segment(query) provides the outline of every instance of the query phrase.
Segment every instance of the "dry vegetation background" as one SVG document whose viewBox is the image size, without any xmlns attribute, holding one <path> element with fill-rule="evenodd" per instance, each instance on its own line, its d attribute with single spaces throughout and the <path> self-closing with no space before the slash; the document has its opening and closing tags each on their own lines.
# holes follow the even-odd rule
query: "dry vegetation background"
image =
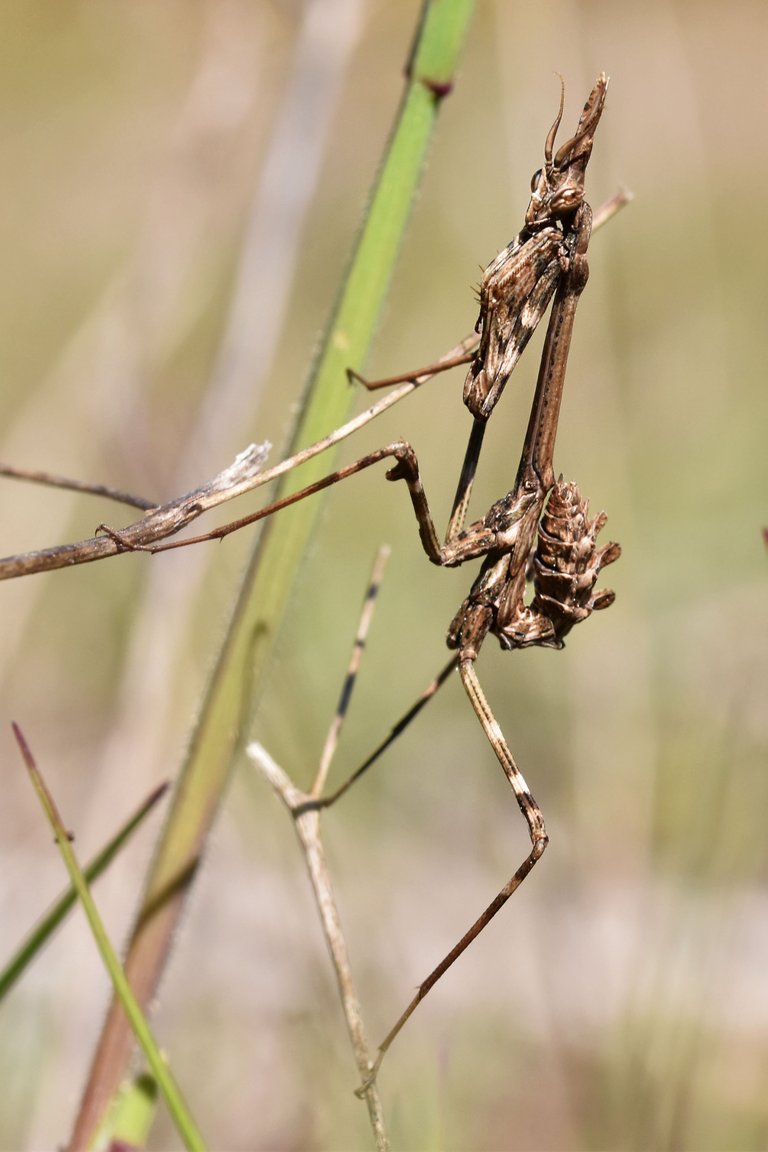
<svg viewBox="0 0 768 1152">
<path fill-rule="evenodd" d="M 430 361 L 473 326 L 478 272 L 518 228 L 564 74 L 569 132 L 598 70 L 613 78 L 587 181 L 593 206 L 626 183 L 637 201 L 591 243 L 591 282 L 580 306 L 555 464 L 611 516 L 605 535 L 622 541 L 624 558 L 609 574 L 617 605 L 574 634 L 565 653 L 483 651 L 478 673 L 548 820 L 552 845 L 533 877 L 419 1011 L 390 1054 L 379 1080 L 397 1148 L 763 1148 L 768 1140 L 768 993 L 766 611 L 765 207 L 768 10 L 762 2 L 518 3 L 480 2 L 453 95 L 446 102 L 370 371 L 388 372 Z M 0 8 L 0 252 L 0 458 L 165 498 L 214 473 L 252 438 L 280 443 L 341 275 L 395 108 L 417 4 L 354 0 L 169 3 L 34 3 Z M 122 559 L 1 587 L 0 898 L 3 949 L 9 950 L 63 884 L 63 871 L 10 738 L 10 719 L 22 724 L 87 859 L 157 780 L 176 774 L 251 540 L 244 536 L 196 553 Z M 351 1094 L 355 1071 L 291 825 L 267 786 L 243 762 L 234 781 L 166 976 L 156 1018 L 158 1032 L 213 1147 L 330 1149 L 367 1146 L 364 1110 Z M 523 858 L 526 830 L 458 683 L 453 681 L 372 776 L 324 821 L 371 1036 L 381 1037 L 420 980 Z M 308 781 L 333 708 L 370 562 L 380 541 L 394 549 L 337 772 L 354 767 L 444 662 L 444 634 L 470 576 L 434 570 L 423 558 L 405 494 L 369 472 L 334 491 L 300 583 L 255 734 L 297 780 Z M 90 938 L 76 914 L 1 1010 L 0 1144 L 50 1148 L 65 1139 L 109 993 Z M 460 402 L 461 376 L 436 381 L 346 448 L 346 459 L 402 434 L 415 444 L 441 521 L 448 512 L 469 419 Z M 112 510 L 89 499 L 1 483 L 1 553 L 82 537 Z M 513 481 L 540 342 L 536 342 L 493 420 L 474 507 L 478 513 Z M 159 816 L 96 890 L 114 940 L 126 939 Z M 154 1147 L 173 1141 L 161 1123 Z"/>
</svg>

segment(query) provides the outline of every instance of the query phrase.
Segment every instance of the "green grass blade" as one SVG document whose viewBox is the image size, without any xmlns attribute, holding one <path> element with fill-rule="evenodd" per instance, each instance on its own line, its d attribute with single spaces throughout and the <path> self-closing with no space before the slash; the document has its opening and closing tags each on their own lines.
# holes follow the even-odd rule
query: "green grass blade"
<svg viewBox="0 0 768 1152">
<path fill-rule="evenodd" d="M 70 842 L 70 838 L 50 793 L 19 728 L 14 724 L 13 729 L 31 780 L 51 827 L 74 888 L 85 913 L 95 941 L 122 1009 L 151 1069 L 157 1085 L 186 1148 L 196 1151 L 205 1149 L 205 1143 L 183 1099 L 179 1088 L 159 1049 L 110 941 Z"/>
<path fill-rule="evenodd" d="M 314 498 L 296 506 L 293 515 L 267 522 L 248 568 L 225 640 L 204 701 L 183 772 L 147 884 L 142 909 L 125 965 L 141 1003 L 148 1003 L 156 992 L 185 895 L 203 853 L 205 841 L 258 698 L 259 691 L 302 558 L 319 511 L 320 501 Z M 451 88 L 457 58 L 473 8 L 473 0 L 432 0 L 424 5 L 409 62 L 406 86 L 360 236 L 304 398 L 290 450 L 314 442 L 345 420 L 356 397 L 345 376 L 347 366 L 363 367 L 377 325 L 410 211 L 413 204 L 439 105 Z M 130 1038 L 113 1004 L 94 1062 L 75 1136 L 81 1137 L 98 1123 L 98 1104 L 121 1080 L 130 1051 Z M 333 458 L 319 457 L 302 469 L 301 483 L 310 483 L 333 468 Z"/>
<path fill-rule="evenodd" d="M 95 1148 L 110 1148 L 141 1149 L 146 1146 L 157 1113 L 158 1101 L 158 1093 L 156 1081 L 148 1073 L 142 1073 L 123 1085 L 114 1107 L 107 1116 L 103 1127 L 98 1133 L 94 1143 Z"/>
<path fill-rule="evenodd" d="M 77 900 L 77 892 L 71 886 L 46 912 L 0 973 L 0 1002 L 3 999 L 63 921 Z M 111 840 L 82 871 L 86 881 L 90 884 L 102 874 L 166 792 L 169 784 L 164 783 L 153 791 Z"/>
</svg>

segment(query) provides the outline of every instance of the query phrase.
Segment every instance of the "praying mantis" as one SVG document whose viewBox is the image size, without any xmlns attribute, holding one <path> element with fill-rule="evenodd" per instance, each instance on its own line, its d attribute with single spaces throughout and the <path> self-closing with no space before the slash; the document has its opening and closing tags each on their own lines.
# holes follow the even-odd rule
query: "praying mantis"
<svg viewBox="0 0 768 1152">
<path fill-rule="evenodd" d="M 387 480 L 406 484 L 425 556 L 438 567 L 457 567 L 474 560 L 482 561 L 479 572 L 448 628 L 447 643 L 454 655 L 430 686 L 365 763 L 335 793 L 311 801 L 319 809 L 333 804 L 370 766 L 455 670 L 511 788 L 530 834 L 530 850 L 488 906 L 420 986 L 383 1041 L 362 1091 L 373 1082 L 385 1053 L 422 999 L 500 910 L 544 853 L 548 840 L 543 814 L 514 758 L 480 684 L 475 667 L 484 639 L 493 635 L 507 652 L 534 646 L 561 649 L 572 627 L 613 603 L 613 591 L 595 588 L 601 571 L 621 555 L 617 543 L 596 544 L 606 515 L 592 516 L 577 484 L 555 477 L 554 450 L 576 309 L 589 275 L 587 254 L 594 221 L 584 193 L 585 176 L 609 83 L 601 73 L 588 98 L 574 134 L 555 152 L 565 97 L 545 140 L 543 166 L 533 175 L 530 200 L 520 232 L 486 268 L 480 286 L 476 331 L 437 363 L 414 373 L 366 384 L 369 389 L 401 384 L 396 399 L 440 370 L 469 363 L 462 397 L 473 422 L 445 535 L 441 542 L 422 483 L 417 455 L 408 441 L 398 440 L 373 451 L 295 493 L 203 535 L 175 541 L 164 539 L 205 510 L 199 491 L 173 503 L 173 516 L 161 525 L 152 505 L 137 524 L 118 531 L 104 525 L 92 542 L 46 550 L 46 557 L 0 568 L 0 575 L 18 575 L 126 551 L 157 552 L 223 537 L 388 459 Z M 551 302 L 551 307 L 528 424 L 513 485 L 482 517 L 467 524 L 467 513 L 485 432 L 512 372 Z M 336 442 L 364 421 L 360 418 L 273 469 L 261 470 L 261 456 L 249 463 L 250 471 L 233 481 L 241 492 L 271 480 Z M 394 402 L 395 391 L 366 412 L 367 421 Z M 620 195 L 602 213 L 607 218 L 624 201 Z"/>
</svg>

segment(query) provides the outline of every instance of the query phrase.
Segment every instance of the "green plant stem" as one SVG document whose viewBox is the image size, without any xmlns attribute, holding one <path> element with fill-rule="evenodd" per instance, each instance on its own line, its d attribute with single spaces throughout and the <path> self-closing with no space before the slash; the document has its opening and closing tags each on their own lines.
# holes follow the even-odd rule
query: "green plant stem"
<svg viewBox="0 0 768 1152">
<path fill-rule="evenodd" d="M 145 1016 L 135 997 L 118 958 L 112 946 L 70 842 L 70 836 L 65 827 L 52 797 L 19 728 L 14 724 L 13 729 L 33 785 L 49 822 L 78 899 L 82 905 L 98 949 L 106 968 L 117 999 L 133 1034 L 138 1042 L 151 1069 L 154 1079 L 186 1148 L 200 1152 L 207 1147 L 192 1117 L 167 1063 L 158 1047 Z"/>
<path fill-rule="evenodd" d="M 232 767 L 258 703 L 259 692 L 300 563 L 318 514 L 320 501 L 315 499 L 298 504 L 292 515 L 267 522 L 247 570 L 225 641 L 209 686 L 163 834 L 146 885 L 142 907 L 127 956 L 126 971 L 142 1005 L 155 995 L 181 910 Z M 381 312 L 441 101 L 451 88 L 456 61 L 473 7 L 473 0 L 429 0 L 424 4 L 409 63 L 405 90 L 365 222 L 304 399 L 290 451 L 318 439 L 345 419 L 356 396 L 345 376 L 346 367 L 362 368 Z M 131 1038 L 113 1002 L 96 1052 L 73 1141 L 85 1141 L 123 1076 L 131 1051 Z M 322 457 L 302 468 L 301 483 L 311 483 L 334 466 Z"/>
<path fill-rule="evenodd" d="M 50 908 L 17 950 L 0 973 L 0 1002 L 4 998 L 29 965 L 38 954 L 67 915 L 77 900 L 77 893 L 71 886 Z M 101 875 L 166 792 L 169 784 L 164 783 L 152 792 L 133 815 L 111 840 L 82 871 L 89 885 Z"/>
<path fill-rule="evenodd" d="M 158 1094 L 156 1082 L 150 1074 L 144 1072 L 124 1084 L 114 1107 L 109 1111 L 104 1125 L 95 1142 L 95 1146 L 99 1148 L 105 1147 L 114 1148 L 121 1147 L 143 1149 L 147 1144 L 158 1110 Z"/>
</svg>

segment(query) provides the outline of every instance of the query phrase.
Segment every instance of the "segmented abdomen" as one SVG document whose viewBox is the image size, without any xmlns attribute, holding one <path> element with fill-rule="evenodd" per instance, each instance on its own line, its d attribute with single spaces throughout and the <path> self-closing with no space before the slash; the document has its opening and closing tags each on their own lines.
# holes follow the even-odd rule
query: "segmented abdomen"
<svg viewBox="0 0 768 1152">
<path fill-rule="evenodd" d="M 583 498 L 577 485 L 560 478 L 552 490 L 539 526 L 533 573 L 534 593 L 531 610 L 548 618 L 554 628 L 554 639 L 559 644 L 575 624 L 587 618 L 592 611 L 607 608 L 616 597 L 611 589 L 593 590 L 601 569 L 616 560 L 620 554 L 620 546 L 612 542 L 598 549 L 595 539 L 607 520 L 605 512 L 589 519 L 588 501 Z"/>
</svg>

